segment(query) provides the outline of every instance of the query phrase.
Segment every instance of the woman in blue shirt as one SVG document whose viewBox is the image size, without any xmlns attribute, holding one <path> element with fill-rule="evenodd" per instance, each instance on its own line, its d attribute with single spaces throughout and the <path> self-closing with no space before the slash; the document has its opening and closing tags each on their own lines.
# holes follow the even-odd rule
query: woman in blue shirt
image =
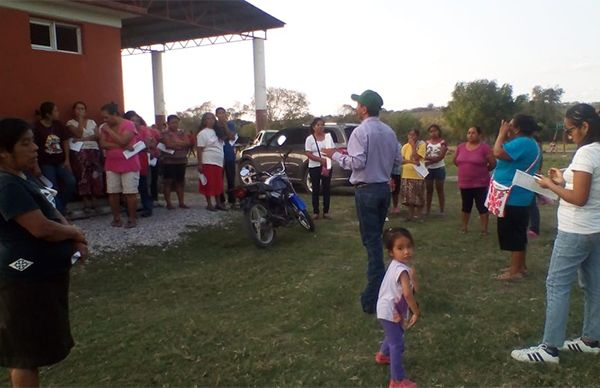
<svg viewBox="0 0 600 388">
<path fill-rule="evenodd" d="M 537 131 L 541 129 L 537 124 L 532 116 L 517 114 L 510 122 L 502 121 L 498 136 L 495 143 L 493 152 L 497 160 L 497 164 L 493 177 L 496 182 L 506 186 L 510 186 L 517 169 L 532 174 L 538 171 L 541 158 L 541 150 L 532 136 Z M 513 186 L 506 204 L 504 217 L 498 217 L 497 226 L 498 237 L 501 250 L 509 251 L 511 260 L 510 266 L 497 276 L 497 280 L 513 280 L 522 278 L 527 271 L 526 260 L 527 230 L 529 219 L 528 208 L 534 198 L 534 193 L 518 186 Z"/>
</svg>

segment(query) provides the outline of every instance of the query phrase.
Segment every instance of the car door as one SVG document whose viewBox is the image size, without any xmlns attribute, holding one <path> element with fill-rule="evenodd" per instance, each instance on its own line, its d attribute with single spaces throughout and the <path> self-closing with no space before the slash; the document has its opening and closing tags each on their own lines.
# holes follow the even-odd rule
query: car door
<svg viewBox="0 0 600 388">
<path fill-rule="evenodd" d="M 278 145 L 277 140 L 281 135 L 286 135 L 287 130 L 281 130 L 269 139 L 266 145 L 258 146 L 254 152 L 252 152 L 252 159 L 255 166 L 259 171 L 265 171 L 272 168 L 281 161 L 281 155 L 285 152 L 284 147 Z"/>
</svg>

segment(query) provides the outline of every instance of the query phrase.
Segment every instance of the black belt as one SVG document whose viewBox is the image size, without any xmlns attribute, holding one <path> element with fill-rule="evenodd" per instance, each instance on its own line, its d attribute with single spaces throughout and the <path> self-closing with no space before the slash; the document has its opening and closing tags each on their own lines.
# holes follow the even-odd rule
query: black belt
<svg viewBox="0 0 600 388">
<path fill-rule="evenodd" d="M 354 184 L 354 187 L 357 188 L 365 187 L 369 185 L 382 184 L 388 184 L 388 182 L 374 182 L 368 183 L 362 182 L 358 182 Z"/>
</svg>

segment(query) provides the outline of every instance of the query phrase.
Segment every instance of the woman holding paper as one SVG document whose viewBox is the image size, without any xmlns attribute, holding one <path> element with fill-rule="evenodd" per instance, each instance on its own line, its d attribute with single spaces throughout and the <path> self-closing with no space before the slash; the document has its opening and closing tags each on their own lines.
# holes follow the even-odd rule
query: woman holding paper
<svg viewBox="0 0 600 388">
<path fill-rule="evenodd" d="M 408 141 L 402 148 L 403 165 L 401 177 L 401 194 L 402 202 L 408 209 L 408 216 L 406 221 L 416 220 L 420 219 L 418 214 L 424 203 L 424 178 L 427 174 L 427 169 L 423 162 L 426 155 L 426 143 L 418 139 L 420 132 L 416 129 L 411 129 L 408 133 Z"/>
<path fill-rule="evenodd" d="M 154 206 L 153 199 L 149 191 L 149 172 L 150 174 L 148 151 L 151 147 L 156 146 L 156 142 L 152 135 L 152 133 L 146 124 L 145 120 L 133 110 L 132 110 L 125 113 L 123 116 L 126 120 L 132 121 L 135 125 L 138 132 L 138 140 L 144 143 L 144 147 L 138 154 L 140 165 L 140 169 L 138 186 L 138 190 L 142 206 L 141 216 L 145 218 L 152 216 Z"/>
<path fill-rule="evenodd" d="M 501 250 L 510 252 L 510 266 L 502 271 L 495 279 L 504 281 L 520 279 L 527 271 L 526 261 L 527 229 L 529 221 L 529 208 L 534 196 L 533 192 L 512 184 L 516 171 L 520 170 L 531 175 L 539 169 L 541 151 L 532 135 L 541 129 L 532 116 L 518 114 L 509 122 L 503 120 L 493 150 L 497 162 L 496 168 L 492 180 L 507 187 L 511 187 L 503 214 L 498 214 L 497 227 L 498 238 Z"/>
<path fill-rule="evenodd" d="M 600 118 L 592 106 L 585 104 L 577 104 L 568 110 L 564 122 L 564 129 L 578 147 L 571 163 L 564 172 L 556 168 L 551 168 L 548 173 L 548 177 L 538 176 L 540 186 L 549 189 L 560 197 L 559 207 L 557 212 L 558 228 L 546 281 L 546 291 L 547 295 L 545 328 L 542 342 L 539 346 L 512 351 L 511 356 L 516 360 L 526 362 L 542 362 L 559 363 L 559 350 L 579 353 L 600 354 L 600 172 Z M 580 268 L 584 295 L 584 308 L 583 327 L 581 337 L 565 341 L 570 293 Z"/>
<path fill-rule="evenodd" d="M 119 114 L 117 104 L 111 103 L 102 106 L 101 111 L 104 121 L 100 128 L 100 145 L 105 153 L 105 167 L 107 178 L 107 191 L 113 218 L 110 226 L 117 227 L 123 226 L 120 214 L 120 195 L 124 194 L 127 204 L 128 221 L 124 227 L 131 228 L 136 226 L 137 197 L 140 168 L 140 162 L 137 154 L 127 158 L 124 151 L 133 151 L 138 138 L 138 132 L 133 122 L 122 118 Z"/>
<path fill-rule="evenodd" d="M 7 118 L 0 121 L 0 325 L 1 329 L 0 346 L 0 365 L 9 369 L 10 381 L 14 387 L 39 387 L 39 368 L 57 363 L 67 357 L 74 344 L 69 323 L 69 273 L 73 254 L 78 250 L 84 257 L 87 253 L 87 242 L 85 236 L 79 228 L 69 224 L 56 210 L 37 185 L 28 180 L 26 174 L 38 168 L 37 146 L 34 141 L 34 135 L 28 124 L 21 119 Z"/>
<path fill-rule="evenodd" d="M 323 197 L 323 219 L 330 219 L 329 213 L 330 203 L 330 187 L 332 171 L 331 162 L 320 150 L 336 148 L 331 134 L 324 132 L 325 121 L 321 118 L 315 118 L 310 125 L 311 133 L 305 140 L 305 153 L 309 160 L 308 163 L 309 174 L 312 186 L 312 196 L 313 218 L 318 219 L 320 214 L 319 207 L 319 197 L 321 193 Z"/>
<path fill-rule="evenodd" d="M 103 195 L 104 189 L 103 169 L 100 149 L 98 144 L 99 136 L 98 128 L 94 120 L 87 118 L 87 107 L 84 102 L 78 101 L 73 104 L 73 109 L 74 119 L 69 120 L 66 124 L 67 128 L 76 136 L 70 142 L 71 155 L 75 157 L 77 161 L 78 168 L 73 170 L 78 170 L 77 183 L 78 194 L 82 197 L 84 204 L 83 213 L 90 213 L 98 210 L 96 208 L 95 199 Z"/>
<path fill-rule="evenodd" d="M 200 179 L 199 186 L 199 192 L 205 195 L 207 203 L 206 209 L 210 211 L 223 210 L 228 210 L 220 200 L 220 196 L 223 192 L 223 168 L 224 160 L 223 141 L 218 138 L 214 128 L 216 121 L 214 114 L 207 112 L 202 117 L 200 126 L 201 130 L 197 136 L 197 147 L 198 169 Z M 216 206 L 212 204 L 211 198 L 214 198 Z"/>
</svg>

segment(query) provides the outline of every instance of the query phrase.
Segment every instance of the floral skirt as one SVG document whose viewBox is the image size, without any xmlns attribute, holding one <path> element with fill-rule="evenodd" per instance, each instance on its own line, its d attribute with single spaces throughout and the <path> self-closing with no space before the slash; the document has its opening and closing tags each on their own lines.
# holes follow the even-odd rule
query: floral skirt
<svg viewBox="0 0 600 388">
<path fill-rule="evenodd" d="M 420 207 L 424 207 L 424 199 L 425 195 L 424 188 L 424 179 L 406 179 L 402 178 L 401 181 L 401 201 L 403 205 Z"/>
<path fill-rule="evenodd" d="M 103 167 L 101 159 L 101 154 L 99 150 L 89 149 L 82 149 L 81 151 L 76 153 L 79 166 L 78 167 L 77 181 L 78 193 L 81 196 L 102 196 L 104 192 Z"/>
</svg>

